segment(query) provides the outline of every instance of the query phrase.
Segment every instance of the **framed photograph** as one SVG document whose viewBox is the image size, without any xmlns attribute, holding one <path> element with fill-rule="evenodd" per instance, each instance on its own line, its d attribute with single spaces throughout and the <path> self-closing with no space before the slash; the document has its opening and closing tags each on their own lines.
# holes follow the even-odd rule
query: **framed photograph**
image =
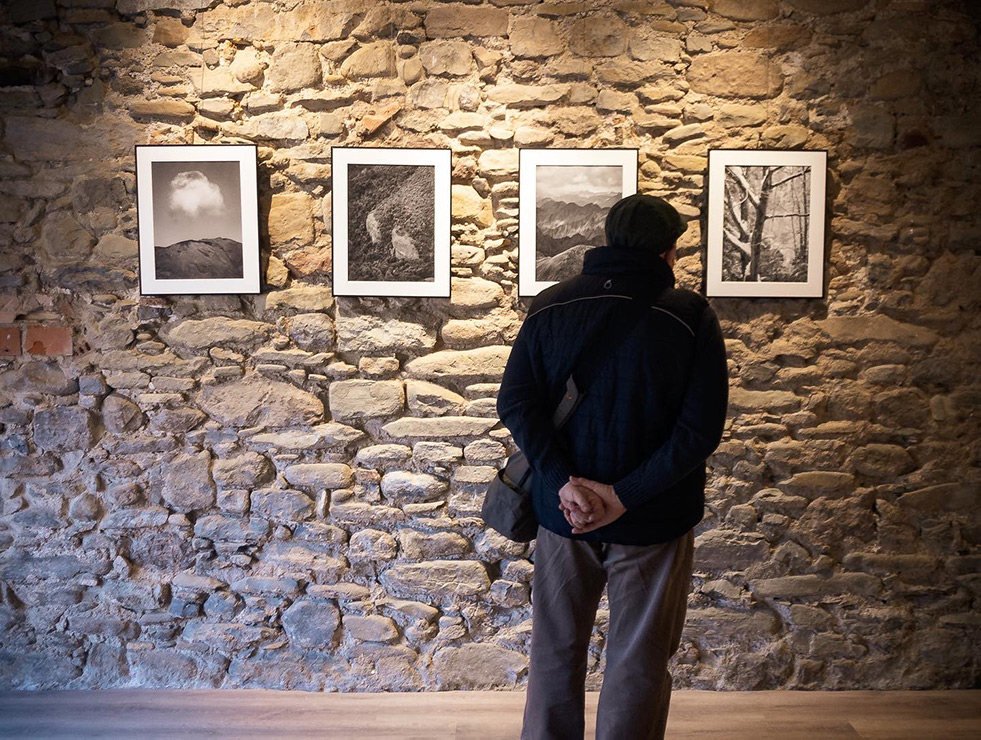
<svg viewBox="0 0 981 740">
<path fill-rule="evenodd" d="M 255 145 L 136 145 L 140 282 L 141 295 L 204 294 L 256 294 L 260 291 L 257 183 L 257 149 Z"/>
<path fill-rule="evenodd" d="M 610 207 L 622 198 L 636 193 L 638 174 L 637 149 L 521 149 L 519 156 L 519 296 L 533 296 L 557 282 L 581 273 L 583 255 L 592 247 L 605 245 L 605 220 Z"/>
<path fill-rule="evenodd" d="M 450 297 L 451 153 L 449 149 L 410 149 L 333 147 L 332 152 L 332 175 L 333 293 L 339 296 L 413 296 Z"/>
<path fill-rule="evenodd" d="M 709 150 L 708 239 L 706 290 L 708 296 L 727 297 L 821 297 L 823 292 L 827 151 Z"/>
</svg>

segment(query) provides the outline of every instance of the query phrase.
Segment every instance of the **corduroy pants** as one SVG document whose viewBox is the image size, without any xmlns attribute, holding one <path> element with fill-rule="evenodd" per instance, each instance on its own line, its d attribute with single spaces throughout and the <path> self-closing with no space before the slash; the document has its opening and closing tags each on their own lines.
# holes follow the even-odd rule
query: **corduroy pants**
<svg viewBox="0 0 981 740">
<path fill-rule="evenodd" d="M 571 740 L 584 737 L 585 682 L 588 646 L 603 588 L 607 585 L 610 615 L 605 672 L 597 711 L 597 740 L 651 740 L 663 738 L 670 700 L 671 678 L 666 665 L 680 643 L 691 583 L 693 552 L 693 530 L 670 542 L 645 547 L 573 540 L 539 527 L 535 553 L 532 593 L 533 617 L 530 670 L 521 738 L 525 740 Z"/>
</svg>

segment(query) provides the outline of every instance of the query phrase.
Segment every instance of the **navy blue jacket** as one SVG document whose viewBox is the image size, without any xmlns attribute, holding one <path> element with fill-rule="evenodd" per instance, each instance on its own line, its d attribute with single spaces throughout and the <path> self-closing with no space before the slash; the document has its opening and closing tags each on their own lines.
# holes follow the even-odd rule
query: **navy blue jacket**
<svg viewBox="0 0 981 740">
<path fill-rule="evenodd" d="M 582 274 L 553 286 L 537 296 L 515 341 L 503 378 L 497 403 L 498 413 L 534 470 L 533 502 L 540 525 L 558 534 L 576 539 L 635 545 L 662 543 L 685 533 L 700 521 L 704 513 L 705 461 L 721 441 L 728 399 L 728 381 L 724 342 L 717 317 L 702 295 L 674 287 L 674 273 L 662 258 L 653 253 L 600 246 L 586 253 Z M 574 416 L 556 433 L 551 419 L 588 335 L 598 323 L 621 320 L 630 312 L 630 296 L 639 296 L 652 306 L 600 371 Z M 574 535 L 559 507 L 558 491 L 572 474 L 612 485 L 627 511 L 617 521 L 586 534 Z"/>
</svg>

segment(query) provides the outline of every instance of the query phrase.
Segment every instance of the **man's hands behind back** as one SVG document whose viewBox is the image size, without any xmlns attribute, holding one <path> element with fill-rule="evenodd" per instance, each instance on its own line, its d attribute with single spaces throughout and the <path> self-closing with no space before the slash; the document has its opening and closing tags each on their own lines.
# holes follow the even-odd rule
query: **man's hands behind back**
<svg viewBox="0 0 981 740">
<path fill-rule="evenodd" d="M 569 524 L 574 528 L 588 526 L 591 522 L 600 518 L 605 515 L 605 505 L 602 499 L 589 488 L 575 485 L 570 481 L 559 490 L 560 503 L 559 507 Z"/>
<path fill-rule="evenodd" d="M 612 486 L 583 478 L 571 477 L 569 482 L 559 490 L 560 502 L 559 506 L 572 528 L 573 534 L 581 534 L 593 531 L 618 519 L 625 511 Z"/>
</svg>

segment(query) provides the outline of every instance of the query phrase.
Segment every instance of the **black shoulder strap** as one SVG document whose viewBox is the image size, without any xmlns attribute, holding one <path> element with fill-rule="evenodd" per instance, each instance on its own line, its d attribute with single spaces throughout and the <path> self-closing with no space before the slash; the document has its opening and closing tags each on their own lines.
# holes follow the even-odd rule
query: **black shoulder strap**
<svg viewBox="0 0 981 740">
<path fill-rule="evenodd" d="M 553 424 L 556 429 L 561 428 L 575 412 L 589 387 L 599 374 L 600 370 L 607 364 L 632 331 L 649 312 L 652 301 L 652 297 L 631 297 L 629 311 L 614 313 L 611 326 L 608 321 L 599 325 L 585 343 L 575 366 L 566 383 L 566 390 L 553 415 Z"/>
</svg>

